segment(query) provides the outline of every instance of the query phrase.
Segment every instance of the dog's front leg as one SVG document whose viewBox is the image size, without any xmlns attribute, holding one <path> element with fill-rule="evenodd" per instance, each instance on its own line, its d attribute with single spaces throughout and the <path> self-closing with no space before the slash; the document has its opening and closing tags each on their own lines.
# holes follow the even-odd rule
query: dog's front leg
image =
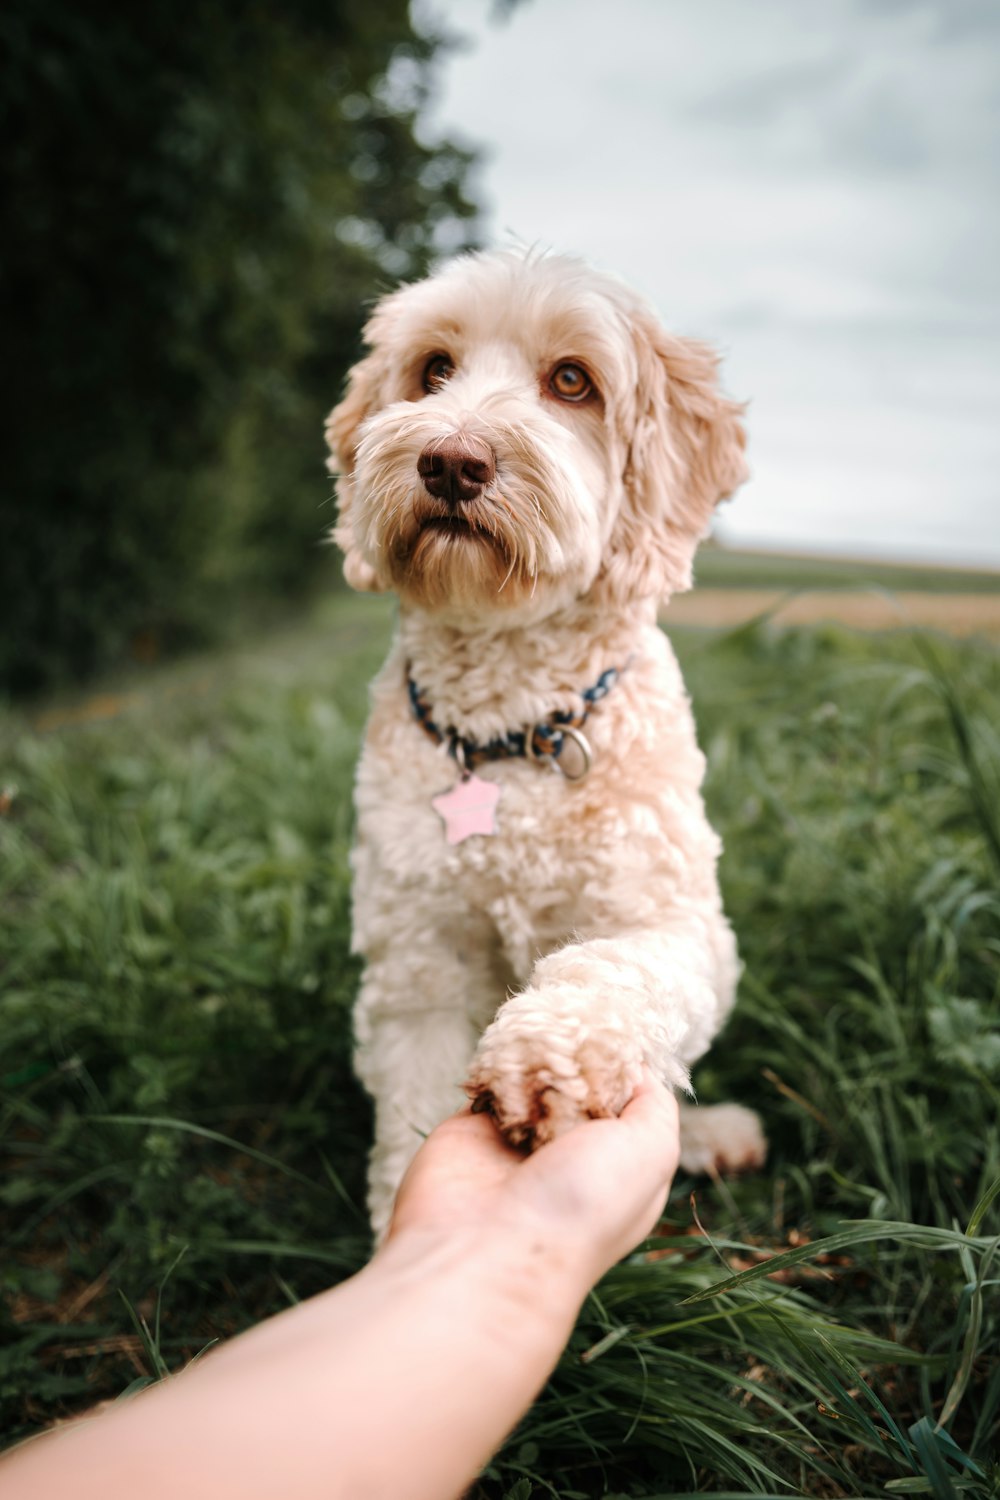
<svg viewBox="0 0 1000 1500">
<path fill-rule="evenodd" d="M 482 950 L 430 925 L 417 934 L 403 931 L 383 944 L 367 964 L 355 1010 L 356 1071 L 375 1101 L 375 1139 L 370 1159 L 368 1204 L 375 1235 L 381 1237 L 388 1225 L 397 1188 L 409 1162 L 430 1130 L 463 1104 L 463 1084 L 477 1039 L 505 993 Z"/>
<path fill-rule="evenodd" d="M 618 1115 L 637 1086 L 644 1063 L 666 1084 L 685 1090 L 689 1084 L 688 1064 L 706 1049 L 732 999 L 737 963 L 727 927 L 703 940 L 672 931 L 638 932 L 570 944 L 537 961 L 527 988 L 507 1001 L 483 1037 L 472 1064 L 467 1089 L 476 1108 L 489 1109 L 507 1138 L 514 1144 L 535 1146 L 560 1134 L 582 1118 Z"/>
</svg>

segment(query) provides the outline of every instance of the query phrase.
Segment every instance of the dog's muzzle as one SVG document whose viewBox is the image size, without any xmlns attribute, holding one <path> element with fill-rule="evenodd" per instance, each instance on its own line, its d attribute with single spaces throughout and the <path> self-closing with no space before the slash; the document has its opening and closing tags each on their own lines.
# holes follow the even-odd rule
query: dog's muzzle
<svg viewBox="0 0 1000 1500">
<path fill-rule="evenodd" d="M 417 472 L 430 495 L 444 503 L 449 512 L 455 512 L 462 503 L 477 500 L 486 486 L 496 478 L 496 466 L 494 453 L 484 441 L 464 434 L 455 434 L 427 445 L 417 460 Z"/>
</svg>

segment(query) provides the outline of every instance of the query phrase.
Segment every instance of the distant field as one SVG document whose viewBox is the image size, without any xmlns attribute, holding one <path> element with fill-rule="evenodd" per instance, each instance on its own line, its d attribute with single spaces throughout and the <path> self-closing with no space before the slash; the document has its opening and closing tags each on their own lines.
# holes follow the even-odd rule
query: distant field
<svg viewBox="0 0 1000 1500">
<path fill-rule="evenodd" d="M 836 623 L 871 632 L 919 626 L 952 635 L 1000 638 L 1000 573 L 843 559 L 733 551 L 708 545 L 697 556 L 695 590 L 673 599 L 663 617 L 667 627 L 733 629 L 765 617 L 782 626 Z"/>
<path fill-rule="evenodd" d="M 843 588 L 944 593 L 979 593 L 1000 595 L 1000 570 L 978 570 L 924 566 L 915 564 L 803 556 L 791 554 L 744 551 L 709 545 L 700 549 L 696 564 L 696 583 L 699 588 L 793 589 L 814 588 L 822 589 Z"/>
<path fill-rule="evenodd" d="M 782 627 L 835 623 L 870 632 L 920 627 L 956 636 L 1000 637 L 1000 592 L 991 594 L 869 588 L 697 588 L 692 592 L 675 598 L 662 616 L 668 630 L 678 626 L 714 629 L 734 629 L 765 618 Z"/>
</svg>

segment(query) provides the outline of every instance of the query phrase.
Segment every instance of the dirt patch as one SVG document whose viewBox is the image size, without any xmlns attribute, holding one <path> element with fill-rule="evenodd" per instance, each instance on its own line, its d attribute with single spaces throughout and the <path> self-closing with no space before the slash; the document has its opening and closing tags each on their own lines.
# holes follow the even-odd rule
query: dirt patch
<svg viewBox="0 0 1000 1500">
<path fill-rule="evenodd" d="M 731 629 L 764 615 L 782 624 L 799 625 L 833 622 L 868 631 L 928 626 L 957 636 L 982 635 L 1000 639 L 1000 594 L 905 592 L 886 594 L 876 591 L 807 590 L 800 593 L 767 589 L 722 589 L 702 588 L 672 600 L 664 616 L 667 626 L 673 625 Z"/>
</svg>

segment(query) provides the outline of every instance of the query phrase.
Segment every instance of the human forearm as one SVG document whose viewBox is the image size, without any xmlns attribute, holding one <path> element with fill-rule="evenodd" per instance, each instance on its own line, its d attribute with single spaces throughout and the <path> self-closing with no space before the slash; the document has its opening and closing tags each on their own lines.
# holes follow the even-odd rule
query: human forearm
<svg viewBox="0 0 1000 1500">
<path fill-rule="evenodd" d="M 404 1234 L 385 1245 L 368 1273 L 381 1303 L 375 1324 L 359 1330 L 353 1379 L 364 1376 L 372 1399 L 361 1404 L 368 1416 L 367 1440 L 351 1447 L 360 1460 L 357 1479 L 366 1478 L 370 1494 L 398 1500 L 442 1500 L 460 1494 L 527 1409 L 557 1361 L 591 1281 L 578 1262 L 550 1245 L 502 1232 L 478 1235 L 466 1242 L 421 1240 L 419 1235 Z M 361 1492 L 345 1473 L 343 1495 Z"/>
<path fill-rule="evenodd" d="M 186 1373 L 88 1423 L 33 1444 L 11 1459 L 3 1477 L 9 1500 L 41 1500 L 71 1478 L 77 1500 L 110 1500 L 141 1493 L 146 1500 L 238 1494 L 244 1500 L 383 1497 L 387 1500 L 446 1500 L 461 1490 L 523 1413 L 558 1358 L 588 1284 L 586 1270 L 549 1244 L 503 1230 L 446 1236 L 414 1230 L 390 1241 L 358 1277 L 257 1327 Z"/>
<path fill-rule="evenodd" d="M 620 1119 L 589 1121 L 527 1159 L 507 1147 L 485 1115 L 462 1114 L 439 1126 L 420 1149 L 400 1190 L 389 1237 L 369 1267 L 346 1283 L 265 1322 L 181 1375 L 95 1418 L 29 1445 L 0 1466 L 4 1500 L 43 1500 L 70 1491 L 76 1500 L 236 1500 L 449 1500 L 460 1493 L 529 1404 L 559 1355 L 588 1286 L 654 1226 L 677 1160 L 677 1112 L 674 1100 L 647 1077 Z"/>
</svg>

